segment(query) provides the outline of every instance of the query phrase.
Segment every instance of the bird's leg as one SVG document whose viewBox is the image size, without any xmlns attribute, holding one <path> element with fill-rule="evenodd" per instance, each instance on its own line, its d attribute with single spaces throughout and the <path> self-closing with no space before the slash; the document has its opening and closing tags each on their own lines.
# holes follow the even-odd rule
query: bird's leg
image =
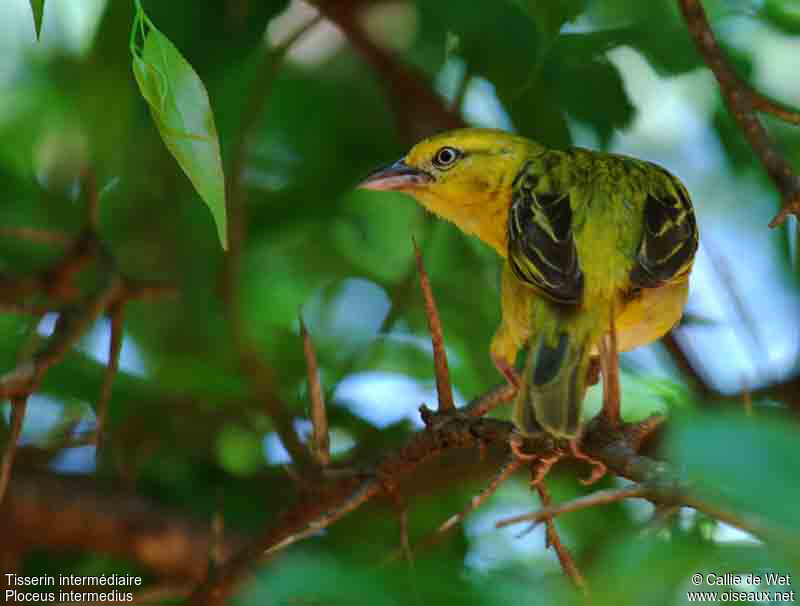
<svg viewBox="0 0 800 606">
<path fill-rule="evenodd" d="M 510 386 L 515 389 L 519 389 L 521 385 L 521 377 L 515 368 L 504 358 L 498 354 L 492 353 L 492 361 L 497 369 L 507 380 Z"/>
<path fill-rule="evenodd" d="M 569 440 L 569 445 L 570 451 L 573 457 L 580 460 L 585 461 L 593 467 L 589 478 L 580 478 L 579 480 L 582 484 L 587 485 L 593 484 L 602 478 L 607 473 L 607 466 L 601 461 L 588 455 L 581 450 L 579 445 L 580 437 Z"/>
<path fill-rule="evenodd" d="M 599 344 L 600 354 L 600 368 L 603 379 L 603 409 L 602 413 L 612 428 L 618 428 L 621 424 L 620 401 L 619 360 L 614 313 L 614 309 L 612 304 L 611 309 L 608 333 L 604 335 Z"/>
<path fill-rule="evenodd" d="M 586 381 L 587 386 L 591 386 L 595 385 L 599 382 L 600 378 L 601 370 L 601 361 L 598 356 L 590 357 L 589 366 L 587 372 L 587 377 Z"/>
<path fill-rule="evenodd" d="M 549 472 L 555 463 L 556 463 L 563 458 L 563 454 L 560 452 L 548 457 L 539 457 L 538 459 L 531 469 L 531 477 L 530 486 L 533 487 L 539 485 Z"/>
</svg>

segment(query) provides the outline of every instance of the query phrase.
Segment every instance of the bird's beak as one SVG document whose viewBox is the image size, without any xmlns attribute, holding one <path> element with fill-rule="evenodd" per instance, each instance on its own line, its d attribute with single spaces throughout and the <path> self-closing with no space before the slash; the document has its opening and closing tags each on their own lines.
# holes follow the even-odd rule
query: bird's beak
<svg viewBox="0 0 800 606">
<path fill-rule="evenodd" d="M 390 190 L 404 190 L 429 183 L 434 179 L 426 172 L 412 167 L 408 165 L 402 160 L 398 160 L 397 162 L 377 170 L 368 175 L 357 187 L 364 189 L 383 191 Z"/>
</svg>

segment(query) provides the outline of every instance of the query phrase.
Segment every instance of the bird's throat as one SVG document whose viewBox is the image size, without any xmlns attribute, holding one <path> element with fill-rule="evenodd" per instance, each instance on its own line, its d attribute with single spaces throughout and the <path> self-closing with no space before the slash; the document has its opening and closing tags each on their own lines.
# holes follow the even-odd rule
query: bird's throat
<svg viewBox="0 0 800 606">
<path fill-rule="evenodd" d="M 419 190 L 410 193 L 427 209 L 440 217 L 453 223 L 465 233 L 476 237 L 494 249 L 504 259 L 507 255 L 507 225 L 510 202 L 510 196 L 488 196 L 481 200 L 462 200 L 456 201 L 445 199 L 429 191 Z"/>
</svg>

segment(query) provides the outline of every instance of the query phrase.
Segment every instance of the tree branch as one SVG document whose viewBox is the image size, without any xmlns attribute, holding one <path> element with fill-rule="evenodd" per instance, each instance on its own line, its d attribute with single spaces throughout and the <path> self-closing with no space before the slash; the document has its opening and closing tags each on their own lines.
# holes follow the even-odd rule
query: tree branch
<svg viewBox="0 0 800 606">
<path fill-rule="evenodd" d="M 800 179 L 768 134 L 756 115 L 755 111 L 765 111 L 796 124 L 800 118 L 797 113 L 781 107 L 761 95 L 754 93 L 751 87 L 741 81 L 727 61 L 714 35 L 700 0 L 678 0 L 689 31 L 706 63 L 715 75 L 727 107 L 783 198 L 783 208 L 770 223 L 770 227 L 781 226 L 789 214 L 800 215 Z"/>
<path fill-rule="evenodd" d="M 53 550 L 69 550 L 106 553 L 133 560 L 148 568 L 158 577 L 190 580 L 197 583 L 205 576 L 212 537 L 207 525 L 173 511 L 166 510 L 145 499 L 115 492 L 104 492 L 84 478 L 73 477 L 67 478 L 49 474 L 20 475 L 11 481 L 6 499 L 0 509 L 0 532 L 3 537 L 0 552 L 11 551 L 22 553 L 31 548 L 46 547 Z M 219 546 L 223 556 L 227 558 L 244 544 L 242 537 L 229 531 Z"/>
</svg>

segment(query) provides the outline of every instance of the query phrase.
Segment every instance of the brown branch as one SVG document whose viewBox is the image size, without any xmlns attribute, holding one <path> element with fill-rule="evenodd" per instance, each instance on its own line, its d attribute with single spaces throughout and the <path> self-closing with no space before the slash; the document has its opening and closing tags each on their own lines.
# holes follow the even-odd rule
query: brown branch
<svg viewBox="0 0 800 606">
<path fill-rule="evenodd" d="M 307 370 L 309 397 L 311 405 L 310 414 L 313 432 L 311 442 L 311 453 L 319 465 L 324 466 L 330 464 L 330 443 L 328 422 L 323 390 L 321 385 L 316 354 L 313 343 L 301 316 L 299 315 L 300 333 L 303 344 Z"/>
<path fill-rule="evenodd" d="M 5 447 L 0 470 L 0 504 L 2 504 L 11 478 L 11 474 L 24 419 L 27 401 L 27 396 L 19 396 L 11 398 L 11 425 L 7 443 Z"/>
<path fill-rule="evenodd" d="M 86 214 L 87 222 L 92 228 L 96 228 L 98 224 L 99 214 L 99 196 L 95 174 L 91 167 L 85 166 L 81 172 L 81 178 L 83 182 L 83 187 L 86 197 Z"/>
<path fill-rule="evenodd" d="M 113 382 L 118 370 L 123 338 L 124 312 L 124 306 L 120 304 L 112 306 L 109 313 L 111 317 L 110 338 L 108 359 L 96 408 L 96 425 L 93 440 L 95 446 L 99 449 L 102 443 L 102 439 Z"/>
<path fill-rule="evenodd" d="M 562 543 L 560 537 L 557 532 L 552 517 L 546 517 L 546 540 L 547 546 L 552 546 L 556 552 L 558 558 L 563 570 L 572 581 L 578 589 L 585 593 L 587 592 L 587 584 L 585 578 L 580 571 L 571 554 L 567 547 Z M 548 508 L 551 502 L 551 496 L 543 481 L 535 485 L 542 504 L 543 508 Z"/>
<path fill-rule="evenodd" d="M 441 323 L 433 294 L 431 288 L 430 281 L 424 266 L 421 253 L 416 243 L 412 238 L 420 284 L 424 297 L 426 314 L 432 341 L 439 412 L 455 409 L 444 340 Z"/>
<path fill-rule="evenodd" d="M 12 227 L 4 226 L 0 228 L 0 237 L 17 239 L 39 244 L 66 245 L 71 242 L 71 238 L 69 234 L 59 231 L 25 227 Z"/>
<path fill-rule="evenodd" d="M 167 297 L 171 297 L 177 295 L 177 289 L 174 284 L 160 281 L 153 281 L 136 279 L 126 276 L 122 276 L 123 285 L 119 300 L 115 303 L 133 301 L 152 301 Z"/>
<path fill-rule="evenodd" d="M 227 599 L 252 566 L 263 559 L 323 529 L 379 494 L 391 493 L 396 484 L 416 471 L 419 466 L 444 452 L 487 445 L 501 446 L 507 452 L 512 436 L 519 437 L 511 423 L 484 417 L 476 418 L 459 411 L 436 413 L 423 408 L 427 427 L 413 435 L 404 447 L 388 454 L 374 466 L 361 474 L 339 477 L 327 483 L 321 482 L 278 520 L 275 526 L 257 538 L 229 561 L 195 591 L 191 599 L 191 604 L 204 605 L 221 604 Z M 617 428 L 610 427 L 602 415 L 586 427 L 580 447 L 583 452 L 600 461 L 616 474 L 648 486 L 648 499 L 661 504 L 685 503 L 754 533 L 760 537 L 794 545 L 795 539 L 787 539 L 765 525 L 709 504 L 694 496 L 690 496 L 685 484 L 667 464 L 640 455 L 635 451 L 643 436 L 653 429 L 654 424 L 650 419 L 641 424 L 624 424 Z M 568 445 L 557 442 L 545 434 L 523 438 L 525 451 L 535 457 L 562 456 Z"/>
<path fill-rule="evenodd" d="M 0 533 L 3 537 L 0 552 L 24 553 L 28 550 L 44 547 L 56 551 L 67 550 L 110 554 L 140 563 L 160 578 L 181 579 L 197 583 L 205 577 L 212 537 L 207 524 L 128 493 L 100 490 L 94 481 L 85 478 L 56 476 L 51 474 L 18 475 L 12 479 L 0 512 Z M 228 531 L 220 546 L 220 553 L 227 558 L 244 544 L 242 535 Z"/>
<path fill-rule="evenodd" d="M 34 392 L 46 371 L 61 358 L 80 338 L 105 309 L 118 293 L 119 282 L 113 281 L 110 285 L 98 293 L 86 299 L 82 306 L 61 312 L 54 332 L 41 351 L 34 355 L 31 360 L 20 362 L 15 369 L 0 377 L 0 399 L 19 397 L 27 397 Z"/>
<path fill-rule="evenodd" d="M 785 110 L 781 110 L 773 103 L 762 96 L 753 94 L 752 88 L 740 80 L 726 59 L 714 35 L 700 0 L 678 0 L 690 33 L 700 53 L 718 81 L 722 95 L 729 110 L 783 198 L 783 208 L 770 223 L 770 228 L 781 225 L 789 214 L 800 215 L 800 176 L 796 175 L 792 167 L 774 143 L 756 115 L 756 110 L 767 111 L 773 115 L 782 114 L 787 115 Z M 790 116 L 790 122 L 795 122 L 797 116 Z"/>
<path fill-rule="evenodd" d="M 561 514 L 606 504 L 630 498 L 646 498 L 649 494 L 646 486 L 639 484 L 621 489 L 600 490 L 586 496 L 553 506 L 543 501 L 543 507 L 538 511 L 501 520 L 496 523 L 496 529 L 523 522 L 531 522 L 538 523 L 549 520 Z"/>
<path fill-rule="evenodd" d="M 474 417 L 480 417 L 485 415 L 492 410 L 497 407 L 511 402 L 516 394 L 517 389 L 507 382 L 503 382 L 488 391 L 484 394 L 474 399 L 464 406 L 461 410 L 467 414 Z"/>
<path fill-rule="evenodd" d="M 251 134 L 258 125 L 264 111 L 274 80 L 286 54 L 293 44 L 321 20 L 316 16 L 304 24 L 279 46 L 264 51 L 259 72 L 263 75 L 255 79 L 251 88 L 246 108 L 234 143 L 230 170 L 226 184 L 226 208 L 228 219 L 227 230 L 229 249 L 225 259 L 222 279 L 224 300 L 240 367 L 247 378 L 255 395 L 264 402 L 266 411 L 283 446 L 290 455 L 294 463 L 304 468 L 311 467 L 312 462 L 298 435 L 286 406 L 279 396 L 275 384 L 273 370 L 247 335 L 241 311 L 241 255 L 247 239 L 246 193 L 243 179 L 249 155 Z"/>
<path fill-rule="evenodd" d="M 380 77 L 381 81 L 387 88 L 387 97 L 397 121 L 399 132 L 407 142 L 415 142 L 438 131 L 465 126 L 464 122 L 458 113 L 449 110 L 442 99 L 426 82 L 426 78 L 401 62 L 390 52 L 376 44 L 367 34 L 360 21 L 358 3 L 342 2 L 335 0 L 314 0 L 312 2 L 322 14 L 339 27 L 354 48 Z"/>
<path fill-rule="evenodd" d="M 256 398 L 263 402 L 267 414 L 272 421 L 277 435 L 283 446 L 289 454 L 293 463 L 304 470 L 314 468 L 315 466 L 306 447 L 300 438 L 294 425 L 294 419 L 289 413 L 285 403 L 278 395 L 275 387 L 274 372 L 264 359 L 259 351 L 251 343 L 239 352 L 240 366 L 248 379 L 253 393 Z"/>
</svg>

